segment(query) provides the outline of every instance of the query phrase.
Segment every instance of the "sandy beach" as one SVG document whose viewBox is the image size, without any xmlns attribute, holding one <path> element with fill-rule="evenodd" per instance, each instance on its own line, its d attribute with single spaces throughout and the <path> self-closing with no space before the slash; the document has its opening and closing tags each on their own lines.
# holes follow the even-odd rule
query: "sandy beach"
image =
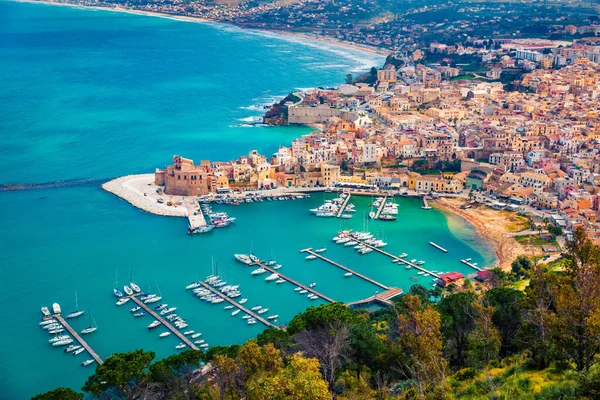
<svg viewBox="0 0 600 400">
<path fill-rule="evenodd" d="M 465 210 L 459 207 L 464 204 L 466 200 L 458 198 L 439 198 L 430 203 L 441 211 L 450 212 L 460 216 L 466 220 L 473 226 L 480 237 L 488 241 L 492 246 L 496 254 L 497 260 L 494 266 L 506 270 L 510 269 L 512 261 L 521 255 L 531 256 L 533 250 L 522 245 L 509 235 L 519 230 L 524 226 L 522 220 L 518 219 L 516 214 L 503 211 L 499 211 L 483 206 L 472 208 Z"/>
</svg>

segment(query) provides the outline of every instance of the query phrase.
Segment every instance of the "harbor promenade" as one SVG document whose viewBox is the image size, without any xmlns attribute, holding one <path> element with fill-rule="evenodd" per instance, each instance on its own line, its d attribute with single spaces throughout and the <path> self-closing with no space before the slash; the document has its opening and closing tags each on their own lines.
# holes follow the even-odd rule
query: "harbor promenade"
<svg viewBox="0 0 600 400">
<path fill-rule="evenodd" d="M 336 301 L 309 287 L 296 281 L 291 278 L 287 276 L 282 274 L 276 270 L 268 266 L 264 265 L 265 264 L 260 262 L 256 262 L 250 265 L 257 265 L 263 268 L 269 272 L 277 274 L 280 278 L 286 280 L 294 285 L 302 288 L 324 300 L 331 303 L 335 303 Z"/>
<path fill-rule="evenodd" d="M 256 313 L 240 304 L 231 298 L 222 293 L 208 284 L 202 281 L 198 281 L 199 284 L 216 295 L 228 302 L 235 307 L 236 307 L 245 313 L 251 316 L 266 326 L 270 328 L 274 328 L 279 329 L 278 326 L 270 322 Z"/>
<path fill-rule="evenodd" d="M 379 287 L 385 290 L 390 289 L 385 285 L 355 271 L 338 263 L 327 258 L 313 251 L 311 247 L 306 249 L 300 250 L 300 252 L 310 254 L 343 270 L 349 273 L 351 273 L 355 276 Z"/>
<path fill-rule="evenodd" d="M 60 314 L 54 314 L 53 316 L 72 336 L 90 355 L 99 365 L 103 365 L 103 361 L 98 355 L 87 343 L 66 321 Z"/>
<path fill-rule="evenodd" d="M 200 350 L 197 346 L 184 335 L 161 316 L 149 307 L 143 302 L 137 298 L 137 295 L 133 295 L 128 297 L 153 317 L 157 320 L 168 329 L 184 343 L 190 348 L 194 350 Z"/>
</svg>

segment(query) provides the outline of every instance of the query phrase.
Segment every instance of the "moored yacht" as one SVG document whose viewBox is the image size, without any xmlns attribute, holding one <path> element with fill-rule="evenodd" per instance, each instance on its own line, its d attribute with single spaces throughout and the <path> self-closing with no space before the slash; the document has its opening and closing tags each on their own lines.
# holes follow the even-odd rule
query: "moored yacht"
<svg viewBox="0 0 600 400">
<path fill-rule="evenodd" d="M 266 272 L 266 270 L 264 268 L 260 267 L 259 268 L 251 272 L 253 273 L 250 274 L 254 275 L 258 275 Z"/>
<path fill-rule="evenodd" d="M 136 284 L 134 282 L 130 282 L 130 285 L 129 285 L 136 293 L 140 293 L 141 291 L 140 287 Z"/>
<path fill-rule="evenodd" d="M 252 260 L 247 255 L 243 254 L 234 254 L 234 257 L 239 261 L 245 264 L 249 264 L 248 265 L 252 263 Z"/>
<path fill-rule="evenodd" d="M 125 285 L 124 285 L 123 289 L 125 293 L 129 296 L 133 295 L 133 291 L 129 286 Z"/>
</svg>

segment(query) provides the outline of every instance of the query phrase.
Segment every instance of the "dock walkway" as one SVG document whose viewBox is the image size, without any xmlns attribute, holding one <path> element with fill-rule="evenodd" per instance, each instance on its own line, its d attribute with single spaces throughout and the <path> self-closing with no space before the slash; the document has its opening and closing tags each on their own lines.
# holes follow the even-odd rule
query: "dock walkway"
<svg viewBox="0 0 600 400">
<path fill-rule="evenodd" d="M 277 274 L 280 278 L 285 280 L 317 296 L 326 301 L 331 303 L 335 303 L 336 301 L 307 286 L 300 283 L 287 276 L 282 274 L 276 270 L 259 262 L 251 264 L 253 265 L 257 265 L 272 273 Z"/>
<path fill-rule="evenodd" d="M 482 269 L 466 260 L 462 259 L 461 262 L 470 267 L 478 271 L 482 271 Z"/>
<path fill-rule="evenodd" d="M 374 217 L 374 219 L 379 219 L 380 216 L 382 211 L 385 206 L 387 199 L 387 197 L 389 196 L 385 195 L 382 200 L 380 205 L 378 208 Z"/>
<path fill-rule="evenodd" d="M 237 302 L 206 283 L 201 281 L 198 281 L 204 288 L 210 291 L 214 294 L 222 298 L 245 313 L 251 316 L 266 326 L 270 328 L 275 328 L 280 329 L 277 325 L 273 324 L 266 319 L 262 317 L 254 312 L 246 308 Z"/>
<path fill-rule="evenodd" d="M 426 209 L 427 210 L 432 208 L 428 205 L 428 202 L 426 196 L 423 196 L 422 199 L 423 204 L 422 209 Z"/>
<path fill-rule="evenodd" d="M 338 218 L 340 218 L 343 213 L 344 212 L 347 205 L 348 204 L 352 194 L 348 193 L 338 212 L 336 216 Z"/>
<path fill-rule="evenodd" d="M 385 290 L 390 289 L 385 285 L 355 271 L 350 269 L 315 252 L 311 248 L 300 250 L 300 252 L 305 252 L 315 256 L 347 272 L 351 273 L 356 276 Z"/>
<path fill-rule="evenodd" d="M 366 246 L 376 251 L 400 262 L 406 265 L 408 265 L 418 270 L 422 271 L 435 277 L 439 279 L 439 274 L 435 273 L 424 268 L 418 265 L 412 263 L 404 259 L 394 255 L 382 249 L 355 238 L 351 240 L 353 240 Z"/>
<path fill-rule="evenodd" d="M 429 242 L 430 245 L 445 253 L 449 252 L 448 251 L 448 250 L 440 246 L 433 242 Z"/>
<path fill-rule="evenodd" d="M 133 295 L 128 297 L 157 320 L 159 321 L 176 336 L 184 343 L 190 348 L 194 350 L 199 350 L 199 348 L 191 341 L 177 329 L 173 326 L 161 316 L 145 304 L 145 303 L 138 299 L 136 295 Z"/>
<path fill-rule="evenodd" d="M 52 316 L 57 319 L 59 322 L 79 343 L 92 357 L 99 365 L 103 365 L 103 361 L 98 355 L 81 337 L 58 313 Z"/>
<path fill-rule="evenodd" d="M 346 306 L 351 308 L 354 307 L 358 307 L 368 305 L 374 303 L 378 303 L 387 306 L 393 305 L 391 299 L 403 293 L 402 289 L 396 288 L 392 288 L 384 292 L 377 294 L 368 298 L 354 302 L 346 303 Z"/>
<path fill-rule="evenodd" d="M 205 218 L 205 217 L 202 211 L 198 211 L 194 208 L 196 207 L 188 206 L 187 207 L 188 213 L 187 218 L 188 216 L 189 228 L 193 229 L 208 225 L 207 224 Z"/>
</svg>

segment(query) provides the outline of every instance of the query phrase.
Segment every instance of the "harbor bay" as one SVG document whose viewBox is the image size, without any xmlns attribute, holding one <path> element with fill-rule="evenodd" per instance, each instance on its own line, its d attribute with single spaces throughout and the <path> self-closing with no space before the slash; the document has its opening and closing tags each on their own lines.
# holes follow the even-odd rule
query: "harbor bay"
<svg viewBox="0 0 600 400">
<path fill-rule="evenodd" d="M 353 219 L 315 218 L 308 211 L 336 195 L 314 193 L 307 199 L 212 207 L 217 211 L 225 211 L 237 220 L 234 225 L 205 235 L 187 235 L 185 219 L 150 215 L 94 185 L 0 193 L 0 216 L 6 229 L 0 230 L 2 279 L 9 291 L 2 291 L 0 299 L 9 309 L 0 318 L 4 327 L 0 343 L 2 382 L 7 398 L 24 398 L 56 386 L 81 387 L 91 370 L 79 367 L 84 360 L 48 346 L 47 335 L 37 326 L 40 306 L 59 302 L 66 313 L 75 309 L 75 290 L 80 308 L 92 313 L 99 329 L 84 339 L 104 359 L 116 352 L 143 348 L 163 357 L 173 354 L 179 341 L 171 336 L 160 340 L 158 331 L 147 329 L 151 317 L 134 318 L 129 310 L 136 305 L 130 302 L 118 308 L 111 290 L 135 280 L 143 290 L 159 294 L 212 346 L 243 342 L 264 330 L 263 324 L 249 325 L 219 304 L 207 304 L 184 289 L 191 282 L 213 274 L 215 266 L 225 281 L 239 286 L 250 307 L 260 305 L 279 315 L 278 324 L 285 324 L 306 307 L 325 303 L 298 293 L 290 283 L 265 282 L 265 275 L 251 276 L 253 268 L 237 262 L 232 254 L 253 252 L 263 259 L 276 259 L 282 266 L 281 273 L 305 285 L 315 282 L 315 290 L 339 302 L 362 300 L 384 291 L 319 259 L 307 261 L 301 249 L 327 247 L 324 256 L 381 283 L 407 291 L 413 283 L 432 285 L 432 277 L 423 277 L 376 252 L 362 255 L 331 240 L 342 229 L 368 230 L 389 243 L 385 251 L 425 261 L 425 266 L 440 271 L 474 272 L 459 260 L 469 258 L 483 266 L 493 263 L 493 254 L 460 219 L 449 226 L 446 216 L 434 210 L 422 210 L 420 199 L 396 198 L 400 214 L 395 222 L 369 220 L 371 197 L 352 197 L 357 210 Z M 144 172 L 168 163 L 172 154 L 184 151 L 197 158 L 228 159 L 255 149 L 267 154 L 311 129 L 298 127 L 269 127 L 250 125 L 241 120 L 261 115 L 260 105 L 297 88 L 340 83 L 356 61 L 294 43 L 281 44 L 276 38 L 246 39 L 243 33 L 211 26 L 162 19 L 40 5 L 2 4 L 8 24 L 2 24 L 3 45 L 14 57 L 1 67 L 0 79 L 6 90 L 2 94 L 1 183 L 26 183 L 109 177 Z M 78 332 L 88 326 L 88 314 L 68 322 Z M 148 64 L 148 53 L 166 55 L 166 62 Z M 449 251 L 445 254 L 430 247 L 431 240 Z M 188 39 L 184 47 L 172 48 L 184 36 Z M 24 81 L 32 81 L 23 94 L 18 92 Z M 115 67 L 100 70 L 99 59 Z M 49 40 L 33 46 L 34 40 L 46 35 Z M 77 38 L 61 31 L 68 25 Z M 201 50 L 188 51 L 191 41 Z M 122 36 L 114 36 L 115 24 Z M 101 51 L 90 45 L 96 40 Z M 248 51 L 240 56 L 233 49 Z M 40 61 L 30 65 L 30 56 Z M 194 69 L 201 64 L 210 70 Z"/>
</svg>

